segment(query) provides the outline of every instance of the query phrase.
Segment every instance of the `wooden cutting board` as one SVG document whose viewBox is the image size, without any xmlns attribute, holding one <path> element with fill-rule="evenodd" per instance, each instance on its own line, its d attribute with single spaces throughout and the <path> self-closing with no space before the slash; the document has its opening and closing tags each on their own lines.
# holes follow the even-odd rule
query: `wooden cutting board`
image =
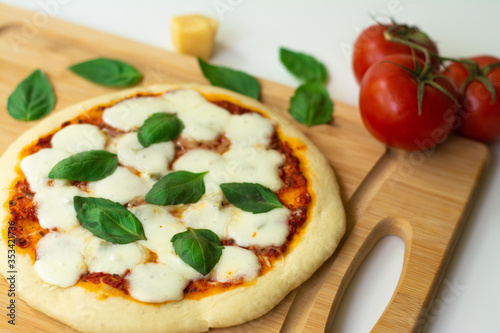
<svg viewBox="0 0 500 333">
<path fill-rule="evenodd" d="M 348 217 L 348 231 L 337 251 L 310 280 L 287 296 L 273 311 L 258 319 L 237 327 L 213 330 L 223 332 L 322 332 L 329 327 L 341 298 L 358 267 L 379 239 L 387 235 L 397 235 L 405 241 L 405 258 L 400 280 L 389 304 L 374 328 L 374 332 L 416 331 L 421 327 L 453 250 L 474 197 L 474 191 L 488 155 L 488 149 L 482 144 L 454 136 L 436 149 L 411 153 L 388 149 L 370 136 L 362 125 L 358 111 L 355 107 L 335 102 L 335 120 L 330 124 L 308 128 L 297 124 L 325 155 L 337 174 Z M 15 121 L 6 113 L 7 98 L 19 82 L 37 68 L 43 69 L 51 80 L 57 96 L 56 112 L 72 104 L 116 90 L 98 86 L 79 78 L 67 69 L 70 65 L 100 56 L 120 59 L 136 66 L 144 75 L 143 85 L 162 83 L 185 82 L 208 83 L 203 77 L 194 58 L 170 52 L 76 25 L 2 4 L 0 8 L 0 134 L 0 154 L 24 131 L 35 124 Z M 16 326 L 9 325 L 5 310 L 10 301 L 6 279 L 1 278 L 0 283 L 1 332 L 74 332 L 72 329 L 31 308 L 20 300 L 16 300 Z M 260 79 L 263 88 L 262 101 L 270 107 L 287 116 L 288 100 L 293 94 L 293 88 Z"/>
</svg>

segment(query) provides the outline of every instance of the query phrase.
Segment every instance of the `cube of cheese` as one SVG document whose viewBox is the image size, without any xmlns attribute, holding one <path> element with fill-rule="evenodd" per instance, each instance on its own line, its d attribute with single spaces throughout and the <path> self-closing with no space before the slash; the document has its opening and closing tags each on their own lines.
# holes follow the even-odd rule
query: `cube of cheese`
<svg viewBox="0 0 500 333">
<path fill-rule="evenodd" d="M 216 20 L 200 15 L 193 15 L 176 16 L 172 18 L 171 25 L 172 38 L 174 46 L 179 52 L 196 56 L 204 59 L 208 59 L 212 53 L 216 31 L 218 27 L 218 23 Z"/>
</svg>

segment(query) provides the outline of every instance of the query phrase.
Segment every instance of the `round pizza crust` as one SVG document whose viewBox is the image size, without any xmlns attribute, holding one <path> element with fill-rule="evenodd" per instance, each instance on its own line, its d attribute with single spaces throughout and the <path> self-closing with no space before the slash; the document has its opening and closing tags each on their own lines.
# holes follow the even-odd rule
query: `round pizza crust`
<svg viewBox="0 0 500 333">
<path fill-rule="evenodd" d="M 240 324 L 263 315 L 272 309 L 292 290 L 308 279 L 334 251 L 345 231 L 345 214 L 335 177 L 327 161 L 314 145 L 286 119 L 257 101 L 242 95 L 216 87 L 192 84 L 158 85 L 130 89 L 92 99 L 72 106 L 50 116 L 23 134 L 11 145 L 0 159 L 1 172 L 0 179 L 0 200 L 3 204 L 0 214 L 0 223 L 3 231 L 8 223 L 8 208 L 9 188 L 16 177 L 15 168 L 19 161 L 19 153 L 26 146 L 58 127 L 64 122 L 97 105 L 107 104 L 138 93 L 156 93 L 179 89 L 192 89 L 204 94 L 216 94 L 234 101 L 243 106 L 258 110 L 276 122 L 281 133 L 288 138 L 295 138 L 307 148 L 293 154 L 301 154 L 301 165 L 309 181 L 309 188 L 313 195 L 307 224 L 304 230 L 296 236 L 301 238 L 287 252 L 283 260 L 276 262 L 274 268 L 251 284 L 197 300 L 188 299 L 156 305 L 132 301 L 119 297 L 100 299 L 97 294 L 78 287 L 62 288 L 48 285 L 35 273 L 31 257 L 17 253 L 16 260 L 18 290 L 22 299 L 33 307 L 62 322 L 82 332 L 187 332 L 207 331 L 211 327 L 223 327 Z M 0 243 L 0 272 L 7 277 L 7 243 L 4 238 Z"/>
</svg>

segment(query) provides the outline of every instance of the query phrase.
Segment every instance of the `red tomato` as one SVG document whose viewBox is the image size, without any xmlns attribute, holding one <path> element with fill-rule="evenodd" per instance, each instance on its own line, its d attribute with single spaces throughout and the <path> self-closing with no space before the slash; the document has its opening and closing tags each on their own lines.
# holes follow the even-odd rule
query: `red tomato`
<svg viewBox="0 0 500 333">
<path fill-rule="evenodd" d="M 365 73 L 372 64 L 386 56 L 393 54 L 412 54 L 411 49 L 407 46 L 386 40 L 383 33 L 391 26 L 386 26 L 377 24 L 369 27 L 362 32 L 355 42 L 353 52 L 353 69 L 356 78 L 359 84 Z M 425 46 L 431 51 L 437 54 L 438 52 L 436 44 L 429 39 L 425 44 L 416 42 L 420 45 Z M 420 52 L 416 52 L 417 56 L 424 59 L 424 55 Z M 411 33 L 405 37 L 411 39 Z M 419 30 L 411 30 L 415 32 Z"/>
<path fill-rule="evenodd" d="M 407 150 L 421 150 L 428 149 L 445 140 L 451 131 L 455 121 L 457 108 L 456 103 L 450 98 L 430 85 L 425 85 L 420 115 L 419 116 L 417 91 L 418 83 L 414 76 L 394 63 L 399 64 L 414 71 L 415 67 L 413 57 L 408 55 L 399 54 L 386 57 L 379 62 L 372 65 L 365 75 L 361 83 L 359 106 L 363 121 L 369 132 L 382 142 L 390 146 Z M 453 85 L 446 79 L 439 78 L 433 80 L 455 96 Z"/>
<path fill-rule="evenodd" d="M 459 134 L 472 139 L 487 142 L 491 142 L 500 139 L 500 66 L 488 72 L 486 76 L 492 82 L 495 92 L 496 98 L 496 102 L 492 104 L 492 96 L 482 83 L 477 80 L 471 81 L 467 86 L 462 97 L 463 105 L 458 118 L 456 126 Z M 456 62 L 451 64 L 443 74 L 455 80 L 459 88 L 461 88 L 469 73 L 465 66 Z M 490 64 L 500 62 L 500 59 L 492 56 L 478 56 L 469 58 L 477 63 L 480 68 Z"/>
</svg>

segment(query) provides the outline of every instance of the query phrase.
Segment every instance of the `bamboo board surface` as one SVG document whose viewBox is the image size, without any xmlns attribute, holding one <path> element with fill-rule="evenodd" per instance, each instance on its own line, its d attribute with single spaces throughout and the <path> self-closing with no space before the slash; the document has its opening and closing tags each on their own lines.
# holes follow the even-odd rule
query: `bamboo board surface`
<svg viewBox="0 0 500 333">
<path fill-rule="evenodd" d="M 488 153 L 484 145 L 454 136 L 436 149 L 411 153 L 387 149 L 370 136 L 361 123 L 358 110 L 354 107 L 337 102 L 335 106 L 335 120 L 330 124 L 308 128 L 297 125 L 321 150 L 336 172 L 348 218 L 348 231 L 337 251 L 308 282 L 291 293 L 270 313 L 251 322 L 235 327 L 213 330 L 222 332 L 323 332 L 329 325 L 342 296 L 357 268 L 379 239 L 386 235 L 397 235 L 405 241 L 405 258 L 399 283 L 391 300 L 373 330 L 377 332 L 398 331 L 417 331 L 421 325 L 439 284 L 460 232 Z M 36 27 L 34 13 L 1 4 L 0 9 L 0 154 L 23 132 L 34 124 L 15 121 L 6 112 L 7 98 L 19 82 L 37 68 L 44 69 L 51 81 L 57 96 L 56 112 L 72 104 L 114 91 L 85 81 L 67 70 L 70 65 L 100 56 L 120 59 L 137 67 L 144 75 L 141 85 L 182 82 L 208 83 L 203 77 L 194 58 L 170 52 L 51 18 Z M 5 310 L 0 318 L 0 332 L 76 332 L 70 328 L 31 308 L 20 300 L 16 300 L 16 326 L 9 325 Z M 293 93 L 293 88 L 260 79 L 262 86 L 262 102 L 288 117 L 288 102 Z M 9 302 L 7 282 L 3 277 L 0 281 L 0 307 L 5 309 Z"/>
</svg>

